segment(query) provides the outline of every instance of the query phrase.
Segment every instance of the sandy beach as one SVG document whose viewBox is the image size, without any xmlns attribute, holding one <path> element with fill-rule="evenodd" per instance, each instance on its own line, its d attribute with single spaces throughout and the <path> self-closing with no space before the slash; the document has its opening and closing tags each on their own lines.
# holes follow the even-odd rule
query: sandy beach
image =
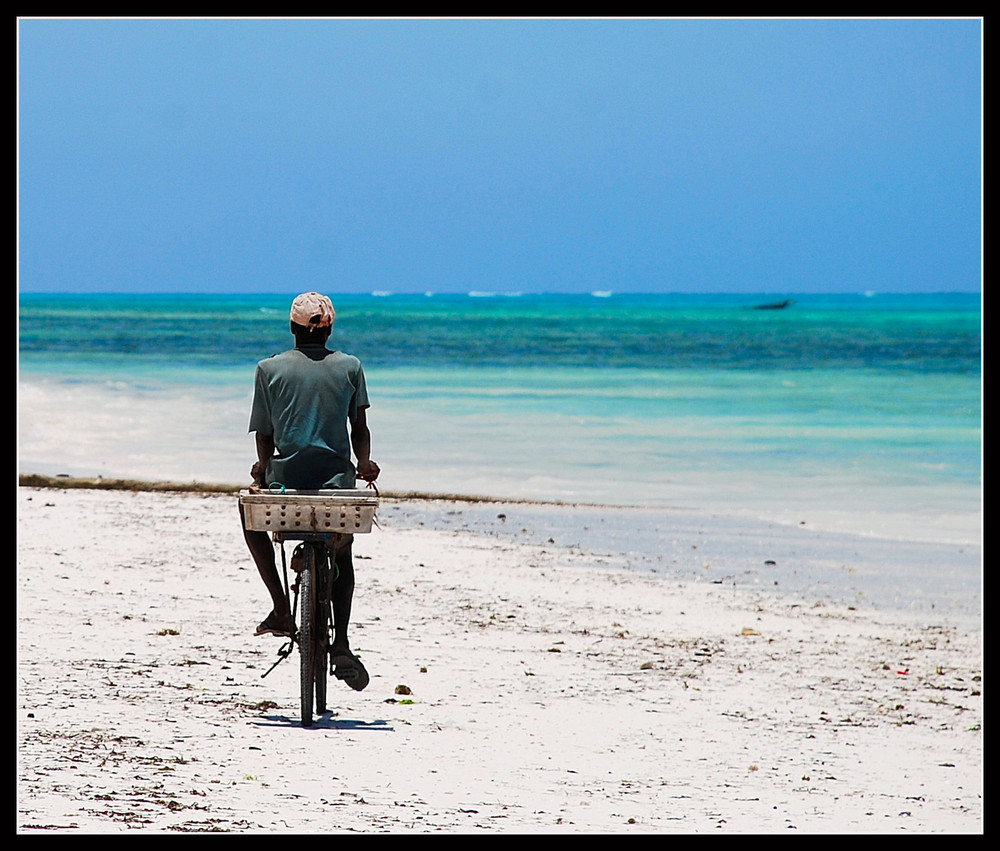
<svg viewBox="0 0 1000 851">
<path fill-rule="evenodd" d="M 353 644 L 373 677 L 364 693 L 331 682 L 331 710 L 308 729 L 298 723 L 298 662 L 286 660 L 267 675 L 282 641 L 252 634 L 269 605 L 240 533 L 233 496 L 18 487 L 17 830 L 20 834 L 149 832 L 744 833 L 982 833 L 983 829 L 982 633 L 975 608 L 873 606 L 856 590 L 853 602 L 763 581 L 739 582 L 741 560 L 781 569 L 793 551 L 803 570 L 825 568 L 830 552 L 814 552 L 802 541 L 769 551 L 762 534 L 739 538 L 712 517 L 678 517 L 668 541 L 673 570 L 635 569 L 581 539 L 519 528 L 517 505 L 476 505 L 477 524 L 460 523 L 473 509 L 458 502 L 427 507 L 383 500 L 379 528 L 357 539 Z M 903 575 L 916 549 L 844 536 L 823 545 L 884 560 L 897 553 L 885 570 Z M 603 510 L 627 529 L 629 509 Z M 567 509 L 549 509 L 564 524 Z"/>
</svg>

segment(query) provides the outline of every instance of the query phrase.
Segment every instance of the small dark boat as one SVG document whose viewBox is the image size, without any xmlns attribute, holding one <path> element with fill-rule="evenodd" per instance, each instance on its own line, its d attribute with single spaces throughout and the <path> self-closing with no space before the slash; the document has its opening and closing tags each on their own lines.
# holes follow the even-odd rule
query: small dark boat
<svg viewBox="0 0 1000 851">
<path fill-rule="evenodd" d="M 776 310 L 783 309 L 794 303 L 792 300 L 784 300 L 784 301 L 755 305 L 753 309 L 760 310 Z"/>
</svg>

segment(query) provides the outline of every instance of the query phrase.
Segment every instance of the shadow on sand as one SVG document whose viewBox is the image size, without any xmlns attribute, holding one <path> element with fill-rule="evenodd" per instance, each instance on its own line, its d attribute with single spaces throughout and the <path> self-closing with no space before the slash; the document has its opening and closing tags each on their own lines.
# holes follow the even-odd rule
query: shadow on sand
<svg viewBox="0 0 1000 851">
<path fill-rule="evenodd" d="M 311 727 L 302 729 L 364 730 L 381 731 L 393 731 L 394 727 L 386 720 L 367 721 L 358 719 L 346 718 L 338 718 L 334 712 L 328 711 L 315 718 Z M 283 715 L 273 714 L 262 716 L 258 721 L 254 722 L 256 726 L 269 727 L 302 727 L 300 718 Z"/>
</svg>

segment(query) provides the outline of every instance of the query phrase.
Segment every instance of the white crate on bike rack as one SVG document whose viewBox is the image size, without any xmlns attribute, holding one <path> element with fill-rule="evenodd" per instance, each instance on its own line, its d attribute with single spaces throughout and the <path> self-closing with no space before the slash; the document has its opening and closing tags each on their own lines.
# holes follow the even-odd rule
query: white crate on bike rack
<svg viewBox="0 0 1000 851">
<path fill-rule="evenodd" d="M 240 490 L 239 503 L 244 507 L 245 525 L 248 530 L 271 532 L 302 532 L 328 534 L 358 534 L 371 532 L 379 499 L 371 490 L 351 489 L 327 490 L 297 490 L 287 489 L 283 492 Z"/>
</svg>

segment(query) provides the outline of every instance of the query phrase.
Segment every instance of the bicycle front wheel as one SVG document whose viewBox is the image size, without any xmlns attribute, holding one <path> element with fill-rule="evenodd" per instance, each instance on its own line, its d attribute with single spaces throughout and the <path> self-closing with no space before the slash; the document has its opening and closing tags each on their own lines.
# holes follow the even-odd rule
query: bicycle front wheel
<svg viewBox="0 0 1000 851">
<path fill-rule="evenodd" d="M 299 647 L 300 655 L 300 709 L 302 726 L 307 727 L 313 725 L 313 690 L 315 670 L 315 646 L 320 638 L 315 631 L 318 593 L 316 554 L 314 549 L 309 543 L 302 547 L 303 559 L 298 579 L 300 603 Z"/>
</svg>

